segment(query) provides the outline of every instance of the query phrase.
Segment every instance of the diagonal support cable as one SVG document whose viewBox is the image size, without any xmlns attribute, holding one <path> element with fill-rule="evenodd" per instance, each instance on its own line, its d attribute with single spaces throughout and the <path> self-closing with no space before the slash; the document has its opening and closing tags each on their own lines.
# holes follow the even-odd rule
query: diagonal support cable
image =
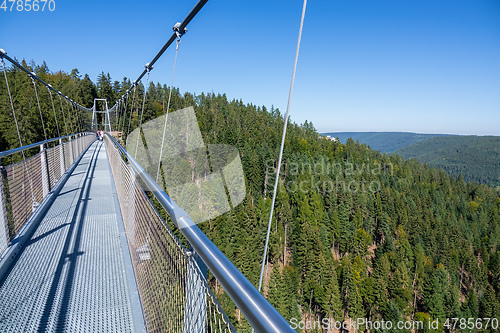
<svg viewBox="0 0 500 333">
<path fill-rule="evenodd" d="M 299 52 L 302 33 L 303 26 L 305 15 L 307 0 L 304 0 L 297 44 L 295 57 L 292 76 L 288 99 L 287 108 L 284 121 L 284 125 L 280 150 L 276 174 L 276 176 L 273 194 L 267 232 L 266 237 L 265 246 L 261 268 L 258 290 L 261 291 L 265 265 L 266 261 L 270 233 L 273 215 L 274 211 L 274 207 L 277 191 L 278 186 L 280 169 L 281 165 L 283 152 L 288 120 L 289 116 L 290 106 L 293 89 L 296 70 Z"/>
<path fill-rule="evenodd" d="M 173 70 L 169 92 L 169 96 L 167 104 L 167 108 L 166 112 L 164 125 L 161 144 L 160 153 L 158 164 L 157 172 L 155 181 L 158 182 L 158 178 L 160 173 L 160 169 L 163 149 L 164 145 L 167 123 L 169 111 L 174 78 L 179 46 L 181 41 L 180 39 L 181 35 L 179 32 L 176 44 L 176 52 L 175 54 Z"/>
<path fill-rule="evenodd" d="M 9 98 L 13 116 L 15 123 L 17 133 L 19 142 L 20 143 L 20 147 L 23 147 L 22 141 L 20 133 L 16 115 L 12 97 L 11 94 L 7 76 L 3 56 L 0 58 L 5 79 Z M 33 183 L 31 175 L 27 167 L 26 162 L 26 157 L 24 151 L 21 151 L 22 155 L 24 164 L 25 173 L 29 179 L 31 194 L 32 202 L 32 206 L 35 202 L 35 199 L 33 189 Z"/>
<path fill-rule="evenodd" d="M 49 87 L 47 87 L 50 97 L 53 109 L 54 117 L 56 124 L 57 131 L 58 133 L 58 137 L 60 137 L 61 136 L 57 119 L 56 111 L 55 110 L 55 106 L 54 104 L 52 95 L 51 90 Z"/>
<path fill-rule="evenodd" d="M 139 126 L 140 131 L 139 132 L 137 138 L 135 153 L 134 158 L 137 158 L 137 154 L 139 142 L 139 138 L 141 135 L 143 117 L 148 87 L 147 88 L 149 81 L 150 71 L 152 68 L 149 63 L 145 65 L 145 66 L 147 70 L 146 84 L 144 87 L 144 91 L 142 107 L 140 119 Z"/>
<path fill-rule="evenodd" d="M 63 118 L 65 129 L 66 135 L 70 134 L 68 132 L 67 125 L 64 113 L 64 111 L 62 103 L 61 95 L 59 92 L 58 94 L 60 102 L 61 111 Z"/>
<path fill-rule="evenodd" d="M 136 91 L 137 85 L 136 81 L 134 81 L 134 90 L 133 97 L 131 105 L 130 117 L 129 120 L 127 132 L 127 138 L 130 133 L 130 129 L 131 121 L 133 110 L 135 98 Z"/>
<path fill-rule="evenodd" d="M 31 75 L 30 77 L 33 83 L 36 97 L 39 111 L 41 121 L 44 135 L 45 140 L 47 140 L 47 136 L 45 127 L 42 114 L 37 90 L 35 81 L 34 76 Z"/>
</svg>

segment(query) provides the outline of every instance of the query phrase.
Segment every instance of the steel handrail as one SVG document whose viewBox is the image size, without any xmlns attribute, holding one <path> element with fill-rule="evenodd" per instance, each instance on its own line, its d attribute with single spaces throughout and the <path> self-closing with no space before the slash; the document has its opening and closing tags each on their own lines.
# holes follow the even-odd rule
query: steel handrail
<svg viewBox="0 0 500 333">
<path fill-rule="evenodd" d="M 42 141 L 24 146 L 1 152 L 0 153 L 0 159 L 7 156 L 24 151 L 26 150 L 35 148 L 40 146 L 41 145 L 74 136 L 78 136 L 79 134 L 92 135 L 90 134 L 95 135 L 95 133 L 89 132 L 79 132 L 81 133 L 77 133 L 69 135 L 59 137 Z"/>
<path fill-rule="evenodd" d="M 177 205 L 116 139 L 106 133 L 108 137 L 127 159 L 129 164 L 142 179 L 147 189 L 153 193 L 158 201 L 167 212 L 173 222 L 180 230 L 194 250 L 201 258 L 254 329 L 259 332 L 296 332 L 284 318 L 236 267 L 198 227 L 187 213 Z"/>
</svg>

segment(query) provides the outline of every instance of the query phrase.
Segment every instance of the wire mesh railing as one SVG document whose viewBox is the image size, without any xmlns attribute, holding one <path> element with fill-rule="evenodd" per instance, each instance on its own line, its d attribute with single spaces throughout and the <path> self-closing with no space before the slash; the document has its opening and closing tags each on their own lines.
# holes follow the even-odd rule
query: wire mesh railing
<svg viewBox="0 0 500 333">
<path fill-rule="evenodd" d="M 191 251 L 185 248 L 176 237 L 155 208 L 138 180 L 136 172 L 127 162 L 118 146 L 119 144 L 106 136 L 105 141 L 119 201 L 136 279 L 148 332 L 231 332 L 235 331 L 216 299 L 207 283 L 204 266 Z"/>
<path fill-rule="evenodd" d="M 0 153 L 0 168 L 1 173 L 0 182 L 0 255 L 8 248 L 9 244 L 20 231 L 42 202 L 77 158 L 95 139 L 95 133 L 81 133 L 53 139 L 14 149 Z M 3 165 L 1 162 L 9 159 L 16 160 L 16 154 L 29 154 L 34 148 L 40 151 L 27 158 L 23 158 L 20 162 Z"/>
</svg>

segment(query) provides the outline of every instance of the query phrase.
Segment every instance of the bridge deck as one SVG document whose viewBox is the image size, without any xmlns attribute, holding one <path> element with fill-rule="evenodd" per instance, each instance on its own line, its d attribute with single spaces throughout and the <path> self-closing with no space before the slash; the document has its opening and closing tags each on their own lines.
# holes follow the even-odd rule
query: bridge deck
<svg viewBox="0 0 500 333">
<path fill-rule="evenodd" d="M 76 167 L 31 238 L 6 276 L 0 283 L 0 332 L 135 332 L 144 330 L 144 324 L 123 229 L 105 146 L 102 142 L 94 142 Z"/>
</svg>

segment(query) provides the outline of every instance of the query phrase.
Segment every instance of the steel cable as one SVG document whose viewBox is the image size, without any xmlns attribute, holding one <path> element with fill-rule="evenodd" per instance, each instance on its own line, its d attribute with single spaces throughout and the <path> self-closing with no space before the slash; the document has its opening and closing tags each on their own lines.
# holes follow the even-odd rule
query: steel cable
<svg viewBox="0 0 500 333">
<path fill-rule="evenodd" d="M 268 247 L 270 233 L 275 202 L 278 186 L 280 170 L 281 165 L 284 146 L 289 115 L 291 98 L 293 89 L 296 70 L 299 52 L 302 33 L 303 26 L 305 15 L 307 0 L 304 0 L 297 44 L 290 88 L 289 93 L 287 107 L 285 116 L 284 121 L 284 125 L 280 149 L 275 182 L 272 199 L 267 232 L 263 257 L 260 274 L 258 290 L 261 291 L 264 272 Z"/>
<path fill-rule="evenodd" d="M 36 87 L 36 83 L 34 77 L 32 76 L 30 76 L 33 83 L 36 97 L 37 102 L 40 115 L 41 122 L 43 130 L 45 140 L 47 140 L 46 130 L 45 127 L 41 110 L 41 108 L 37 91 Z"/>
<path fill-rule="evenodd" d="M 64 112 L 64 111 L 62 103 L 61 95 L 59 94 L 58 94 L 60 102 L 61 111 L 63 118 L 65 129 L 66 135 L 69 135 L 68 131 L 65 117 Z"/>
<path fill-rule="evenodd" d="M 146 65 L 147 69 L 146 84 L 144 87 L 144 91 L 142 107 L 139 125 L 139 131 L 137 136 L 135 153 L 133 158 L 137 158 L 137 154 L 139 142 L 139 139 L 141 135 L 142 123 L 145 105 L 146 98 L 147 94 L 147 88 L 149 81 L 150 71 L 149 64 Z"/>
<path fill-rule="evenodd" d="M 161 145 L 157 171 L 155 182 L 158 183 L 158 179 L 160 171 L 161 162 L 163 149 L 164 145 L 168 117 L 171 99 L 171 97 L 175 72 L 179 46 L 181 41 L 180 39 L 180 35 L 178 35 L 176 45 L 176 50 L 175 55 L 172 75 L 170 88 L 169 91 L 169 95 L 168 99 L 164 125 Z"/>
<path fill-rule="evenodd" d="M 133 99 L 132 99 L 130 115 L 128 126 L 127 133 L 127 139 L 130 132 L 131 119 L 132 117 L 133 110 L 135 99 L 136 90 L 137 84 L 135 80 L 134 82 L 134 88 Z"/>
<path fill-rule="evenodd" d="M 53 100 L 51 90 L 49 87 L 47 87 L 50 97 L 53 109 L 54 116 L 56 124 L 56 125 L 58 136 L 59 137 L 61 136 L 57 119 L 57 117 Z"/>
</svg>

